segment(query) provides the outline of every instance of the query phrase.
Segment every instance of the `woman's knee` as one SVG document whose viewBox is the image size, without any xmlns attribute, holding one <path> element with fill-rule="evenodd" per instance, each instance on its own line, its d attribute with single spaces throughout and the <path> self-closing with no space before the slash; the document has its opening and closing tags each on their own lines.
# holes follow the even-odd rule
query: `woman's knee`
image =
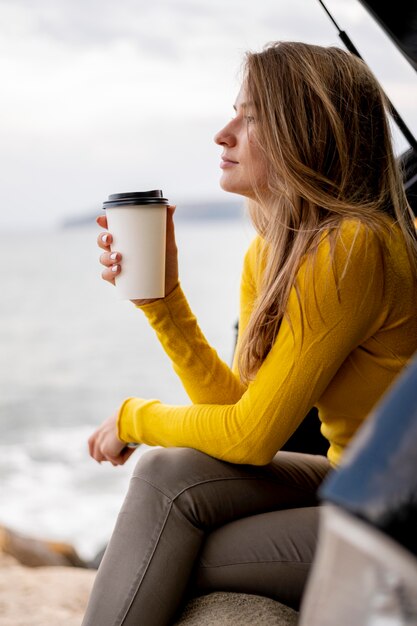
<svg viewBox="0 0 417 626">
<path fill-rule="evenodd" d="M 174 498 L 184 491 L 198 482 L 207 478 L 217 464 L 222 465 L 222 462 L 192 448 L 182 448 L 173 447 L 169 448 L 157 448 L 143 454 L 135 467 L 133 478 L 144 480 L 170 497 Z"/>
</svg>

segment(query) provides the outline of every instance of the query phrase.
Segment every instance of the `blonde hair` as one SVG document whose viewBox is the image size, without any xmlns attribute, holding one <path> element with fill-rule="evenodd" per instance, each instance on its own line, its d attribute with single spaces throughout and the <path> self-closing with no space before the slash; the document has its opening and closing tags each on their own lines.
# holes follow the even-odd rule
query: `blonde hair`
<svg viewBox="0 0 417 626">
<path fill-rule="evenodd" d="M 343 219 L 356 219 L 377 231 L 387 227 L 387 214 L 401 227 L 412 268 L 417 276 L 417 246 L 411 210 L 406 199 L 400 171 L 393 153 L 391 136 L 386 113 L 386 99 L 379 84 L 369 69 L 360 59 L 336 47 L 322 47 L 296 42 L 271 43 L 258 53 L 247 53 L 244 68 L 244 82 L 248 101 L 253 103 L 256 118 L 255 131 L 257 147 L 261 149 L 266 161 L 269 200 L 266 207 L 260 193 L 255 187 L 256 200 L 249 201 L 250 216 L 256 229 L 267 242 L 267 256 L 262 288 L 240 344 L 239 369 L 243 381 L 253 378 L 275 341 L 300 264 L 307 253 L 316 249 L 323 236 L 329 236 L 332 251 Z"/>
</svg>

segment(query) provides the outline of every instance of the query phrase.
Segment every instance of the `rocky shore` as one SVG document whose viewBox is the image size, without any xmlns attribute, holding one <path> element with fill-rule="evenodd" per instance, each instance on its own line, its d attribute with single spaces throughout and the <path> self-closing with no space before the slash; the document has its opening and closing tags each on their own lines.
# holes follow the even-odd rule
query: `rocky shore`
<svg viewBox="0 0 417 626">
<path fill-rule="evenodd" d="M 15 558 L 0 554 L 0 622 L 2 626 L 46 626 L 50 625 L 75 626 L 80 626 L 90 590 L 95 576 L 95 571 L 65 566 L 44 566 L 33 568 L 21 565 Z"/>
<path fill-rule="evenodd" d="M 79 557 L 73 547 L 67 544 L 40 540 L 22 535 L 0 525 L 0 626 L 80 626 L 85 608 L 95 575 L 95 570 L 87 568 L 87 564 Z M 297 613 L 273 600 L 253 595 L 219 592 L 191 600 L 174 626 L 290 626 L 297 624 Z"/>
</svg>

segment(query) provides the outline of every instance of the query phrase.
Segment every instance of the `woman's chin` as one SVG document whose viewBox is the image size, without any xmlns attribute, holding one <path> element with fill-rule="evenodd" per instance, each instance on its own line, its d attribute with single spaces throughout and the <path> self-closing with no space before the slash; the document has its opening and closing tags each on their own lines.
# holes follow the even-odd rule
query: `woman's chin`
<svg viewBox="0 0 417 626">
<path fill-rule="evenodd" d="M 230 184 L 230 181 L 227 180 L 225 176 L 222 176 L 219 182 L 221 189 L 227 192 L 233 192 L 233 185 Z"/>
<path fill-rule="evenodd" d="M 235 194 L 246 197 L 251 197 L 251 192 L 240 185 L 233 184 L 232 182 L 222 177 L 220 180 L 220 188 L 226 192 Z"/>
</svg>

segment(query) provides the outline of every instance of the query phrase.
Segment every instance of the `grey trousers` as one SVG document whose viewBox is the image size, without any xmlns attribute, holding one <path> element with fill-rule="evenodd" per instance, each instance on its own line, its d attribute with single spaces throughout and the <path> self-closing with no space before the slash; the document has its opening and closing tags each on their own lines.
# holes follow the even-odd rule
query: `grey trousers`
<svg viewBox="0 0 417 626">
<path fill-rule="evenodd" d="M 325 457 L 279 451 L 270 464 L 261 467 L 229 464 L 189 448 L 157 449 L 143 454 L 136 466 L 125 501 L 121 510 L 110 542 L 98 571 L 82 626 L 168 626 L 187 597 L 222 590 L 266 595 L 294 607 L 298 606 L 315 550 L 318 522 L 317 489 L 329 469 L 329 463 Z"/>
</svg>

